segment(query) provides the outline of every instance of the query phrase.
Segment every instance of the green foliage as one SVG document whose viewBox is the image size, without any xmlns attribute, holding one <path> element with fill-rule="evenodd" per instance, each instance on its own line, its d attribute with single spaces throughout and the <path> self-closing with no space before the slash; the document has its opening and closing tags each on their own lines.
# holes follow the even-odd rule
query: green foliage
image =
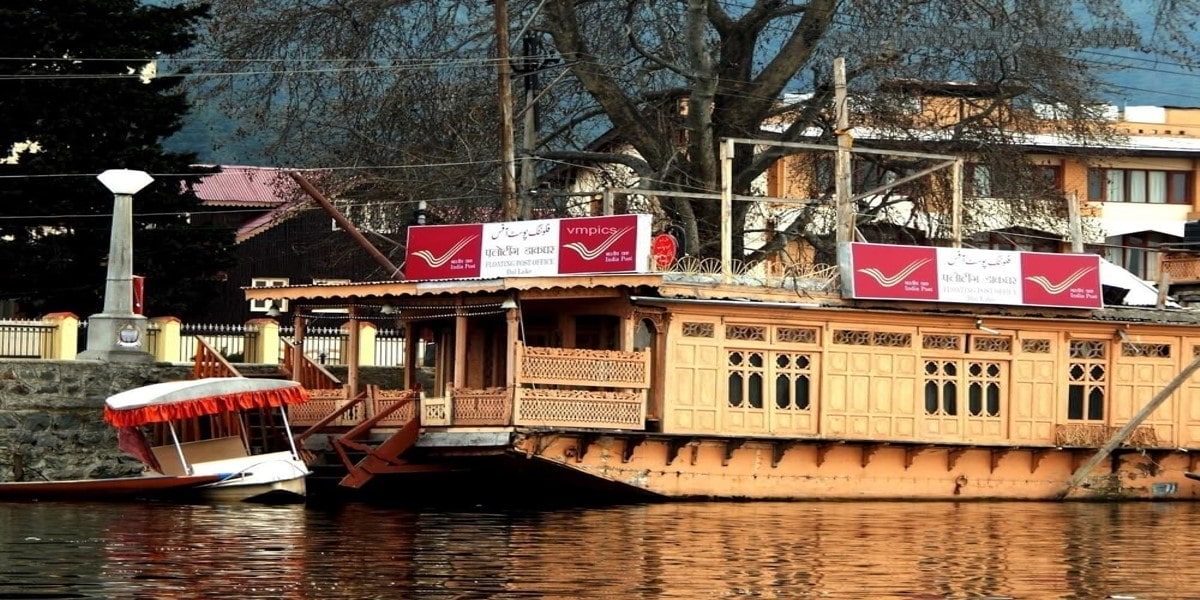
<svg viewBox="0 0 1200 600">
<path fill-rule="evenodd" d="M 126 168 L 151 172 L 156 181 L 134 198 L 134 273 L 147 277 L 146 313 L 185 316 L 200 309 L 213 288 L 213 276 L 231 264 L 232 232 L 189 227 L 186 213 L 200 206 L 189 186 L 203 171 L 188 167 L 196 160 L 192 154 L 164 152 L 160 142 L 178 130 L 189 105 L 176 77 L 161 77 L 143 81 L 138 72 L 152 59 L 184 51 L 195 42 L 195 27 L 208 15 L 206 5 L 146 6 L 136 0 L 6 0 L 0 7 L 0 139 L 0 161 L 8 157 L 15 143 L 36 142 L 41 151 L 20 153 L 16 161 L 0 162 L 0 262 L 0 297 L 15 299 L 26 315 L 68 310 L 85 317 L 102 308 L 113 197 L 94 177 L 105 169 Z"/>
</svg>

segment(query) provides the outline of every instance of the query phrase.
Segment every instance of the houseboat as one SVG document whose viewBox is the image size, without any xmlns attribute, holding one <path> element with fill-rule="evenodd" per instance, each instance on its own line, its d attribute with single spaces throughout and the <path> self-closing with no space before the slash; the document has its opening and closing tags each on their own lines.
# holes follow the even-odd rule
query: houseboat
<svg viewBox="0 0 1200 600">
<path fill-rule="evenodd" d="M 444 471 L 535 472 L 551 486 L 557 481 L 586 482 L 619 494 L 658 499 L 1192 499 L 1200 497 L 1200 483 L 1187 477 L 1200 463 L 1200 377 L 1188 377 L 1200 352 L 1199 315 L 1162 300 L 1151 287 L 1092 254 L 1057 254 L 853 243 L 841 247 L 838 266 L 786 270 L 765 262 L 749 270 L 715 261 L 656 255 L 647 215 L 617 215 L 574 219 L 411 227 L 404 280 L 245 289 L 249 301 L 290 301 L 297 323 L 288 367 L 310 390 L 311 400 L 289 410 L 308 452 L 337 458 L 344 468 L 341 486 L 356 488 Z M 355 338 L 368 323 L 403 327 L 408 343 L 402 383 L 389 388 L 360 383 Z M 301 353 L 305 323 L 335 315 L 350 321 L 347 381 L 336 380 Z"/>
</svg>

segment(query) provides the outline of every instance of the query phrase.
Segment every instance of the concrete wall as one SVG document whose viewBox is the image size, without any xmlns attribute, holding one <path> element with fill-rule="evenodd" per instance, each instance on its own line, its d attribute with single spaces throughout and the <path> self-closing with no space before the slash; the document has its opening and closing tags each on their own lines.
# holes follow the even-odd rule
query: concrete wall
<svg viewBox="0 0 1200 600">
<path fill-rule="evenodd" d="M 105 423 L 102 417 L 103 402 L 109 395 L 151 383 L 188 378 L 192 366 L 163 363 L 144 365 L 115 365 L 89 361 L 0 360 L 0 481 L 27 481 L 110 477 L 139 474 L 142 470 L 141 464 L 118 450 L 116 431 Z"/>
</svg>

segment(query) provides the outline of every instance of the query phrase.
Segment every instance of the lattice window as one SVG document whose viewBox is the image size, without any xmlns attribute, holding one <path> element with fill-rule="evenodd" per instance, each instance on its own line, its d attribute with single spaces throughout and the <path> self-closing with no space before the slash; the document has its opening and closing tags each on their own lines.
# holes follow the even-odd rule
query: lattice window
<svg viewBox="0 0 1200 600">
<path fill-rule="evenodd" d="M 1000 363 L 987 361 L 973 361 L 968 363 L 967 372 L 968 400 L 968 415 L 975 417 L 996 417 L 1000 415 L 1001 405 L 1002 375 L 1003 371 Z"/>
<path fill-rule="evenodd" d="M 926 360 L 925 365 L 925 411 L 926 415 L 951 416 L 957 415 L 957 392 L 959 368 L 957 361 L 949 360 Z"/>
<path fill-rule="evenodd" d="M 972 336 L 972 350 L 978 352 L 1006 353 L 1011 353 L 1012 347 L 1012 343 L 1011 338 L 1002 336 Z"/>
<path fill-rule="evenodd" d="M 835 330 L 833 342 L 839 344 L 866 346 L 895 347 L 912 347 L 912 335 L 908 333 L 892 332 L 873 332 L 858 330 Z"/>
<path fill-rule="evenodd" d="M 1068 367 L 1069 389 L 1067 419 L 1096 421 L 1104 419 L 1104 410 L 1107 382 L 1107 361 L 1106 350 L 1108 342 L 1100 340 L 1071 340 L 1069 346 L 1070 361 Z"/>
<path fill-rule="evenodd" d="M 1026 353 L 1041 354 L 1049 354 L 1051 350 L 1050 340 L 1046 339 L 1022 339 L 1022 352 Z"/>
<path fill-rule="evenodd" d="M 936 334 L 922 335 L 922 348 L 929 350 L 945 350 L 958 351 L 962 349 L 962 335 Z"/>
<path fill-rule="evenodd" d="M 735 408 L 750 408 L 759 409 L 763 408 L 764 385 L 765 369 L 764 352 L 754 351 L 730 350 L 728 354 L 727 368 L 728 374 L 728 405 Z"/>
<path fill-rule="evenodd" d="M 744 325 L 737 325 L 731 324 L 726 326 L 725 333 L 726 339 L 732 340 L 755 341 L 766 341 L 766 326 Z"/>
<path fill-rule="evenodd" d="M 873 337 L 873 345 L 887 347 L 912 347 L 912 335 L 907 333 L 889 332 L 876 332 Z"/>
<path fill-rule="evenodd" d="M 682 329 L 682 335 L 685 337 L 693 337 L 710 338 L 714 337 L 714 324 L 710 323 L 696 322 L 683 322 Z"/>
<path fill-rule="evenodd" d="M 774 357 L 775 404 L 778 409 L 789 410 L 809 410 L 811 406 L 810 390 L 813 377 L 811 355 L 799 353 L 776 353 Z"/>
<path fill-rule="evenodd" d="M 1127 342 L 1122 344 L 1122 355 L 1126 357 L 1167 358 L 1171 358 L 1171 345 L 1164 343 L 1135 343 Z"/>
<path fill-rule="evenodd" d="M 813 344 L 817 343 L 817 330 L 813 328 L 785 327 L 775 327 L 776 341 L 780 343 L 807 344 Z"/>
<path fill-rule="evenodd" d="M 840 330 L 834 330 L 833 343 L 838 344 L 867 346 L 871 344 L 872 339 L 871 332 L 859 330 Z"/>
</svg>

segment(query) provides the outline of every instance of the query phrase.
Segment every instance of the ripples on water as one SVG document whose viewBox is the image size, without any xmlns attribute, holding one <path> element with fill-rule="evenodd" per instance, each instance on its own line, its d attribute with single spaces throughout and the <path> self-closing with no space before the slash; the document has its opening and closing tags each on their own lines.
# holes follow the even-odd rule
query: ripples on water
<svg viewBox="0 0 1200 600">
<path fill-rule="evenodd" d="M 1054 504 L 1032 503 L 700 503 L 525 511 L 480 509 L 461 511 L 416 510 L 352 504 L 330 509 L 241 505 L 0 504 L 0 598 L 432 598 L 906 598 L 1200 598 L 1199 504 L 1189 503 Z"/>
</svg>

